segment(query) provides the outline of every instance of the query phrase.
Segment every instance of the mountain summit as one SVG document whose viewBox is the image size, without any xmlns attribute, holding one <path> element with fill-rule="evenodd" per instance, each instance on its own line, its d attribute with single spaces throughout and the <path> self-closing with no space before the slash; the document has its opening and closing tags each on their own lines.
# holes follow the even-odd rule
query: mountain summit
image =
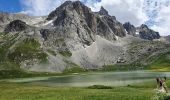
<svg viewBox="0 0 170 100">
<path fill-rule="evenodd" d="M 109 15 L 107 10 L 102 6 L 99 12 L 99 14 L 104 15 Z"/>
</svg>

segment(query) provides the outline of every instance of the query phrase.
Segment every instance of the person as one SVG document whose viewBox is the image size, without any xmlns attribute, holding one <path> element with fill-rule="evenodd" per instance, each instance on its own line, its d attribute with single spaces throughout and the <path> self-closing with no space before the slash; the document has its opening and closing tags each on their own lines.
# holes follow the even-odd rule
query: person
<svg viewBox="0 0 170 100">
<path fill-rule="evenodd" d="M 166 82 L 167 78 L 165 76 L 163 82 L 162 80 L 162 85 L 166 93 L 168 93 L 168 88 L 166 84 Z"/>
<path fill-rule="evenodd" d="M 168 92 L 168 88 L 166 84 L 166 79 L 168 78 L 164 77 L 163 80 L 160 78 L 156 78 L 157 83 L 157 87 L 158 91 L 163 92 L 169 93 Z"/>
<path fill-rule="evenodd" d="M 156 78 L 157 84 L 157 89 L 160 90 L 162 86 L 162 84 L 160 78 Z"/>
</svg>

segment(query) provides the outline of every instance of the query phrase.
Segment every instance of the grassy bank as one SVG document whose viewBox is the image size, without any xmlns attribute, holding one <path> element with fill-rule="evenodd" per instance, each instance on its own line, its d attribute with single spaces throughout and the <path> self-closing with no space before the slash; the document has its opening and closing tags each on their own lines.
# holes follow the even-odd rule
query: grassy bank
<svg viewBox="0 0 170 100">
<path fill-rule="evenodd" d="M 24 84 L 6 83 L 2 83 L 1 81 L 0 86 L 0 100 L 152 100 L 155 95 L 155 93 L 153 90 L 153 88 L 149 88 L 144 86 L 138 87 L 117 87 L 109 88 L 103 89 L 105 88 L 100 89 L 90 88 L 75 88 L 57 87 L 48 87 L 33 85 Z"/>
</svg>

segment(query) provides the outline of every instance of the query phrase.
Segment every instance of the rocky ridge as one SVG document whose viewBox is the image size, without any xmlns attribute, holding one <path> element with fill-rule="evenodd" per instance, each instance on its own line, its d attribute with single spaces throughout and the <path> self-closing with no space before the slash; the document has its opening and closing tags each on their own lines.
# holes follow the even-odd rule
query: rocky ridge
<svg viewBox="0 0 170 100">
<path fill-rule="evenodd" d="M 148 26 L 143 24 L 143 26 L 142 24 L 139 28 L 139 32 L 140 38 L 149 40 L 158 39 L 160 38 L 159 32 L 155 32 L 155 31 L 148 28 Z"/>
<path fill-rule="evenodd" d="M 6 27 L 4 31 L 5 33 L 14 32 L 20 32 L 25 30 L 29 28 L 29 26 L 24 22 L 20 20 L 15 20 L 11 22 L 6 26 Z"/>
</svg>

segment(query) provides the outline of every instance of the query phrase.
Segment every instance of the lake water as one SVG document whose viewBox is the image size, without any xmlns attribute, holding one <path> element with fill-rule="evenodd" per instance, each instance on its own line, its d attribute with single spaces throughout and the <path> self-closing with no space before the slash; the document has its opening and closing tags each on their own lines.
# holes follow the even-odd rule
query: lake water
<svg viewBox="0 0 170 100">
<path fill-rule="evenodd" d="M 165 77 L 170 77 L 170 73 L 168 72 L 156 72 L 138 71 L 134 71 L 130 72 L 105 72 L 97 73 L 79 74 L 70 75 L 62 76 L 57 76 L 45 77 L 27 78 L 15 79 L 7 80 L 5 81 L 13 82 L 26 83 L 35 84 L 39 84 L 47 86 L 53 86 L 76 87 L 83 87 L 95 85 L 99 85 L 114 86 L 125 86 L 129 84 L 138 83 L 155 80 L 156 77 L 162 77 L 167 76 Z"/>
</svg>

